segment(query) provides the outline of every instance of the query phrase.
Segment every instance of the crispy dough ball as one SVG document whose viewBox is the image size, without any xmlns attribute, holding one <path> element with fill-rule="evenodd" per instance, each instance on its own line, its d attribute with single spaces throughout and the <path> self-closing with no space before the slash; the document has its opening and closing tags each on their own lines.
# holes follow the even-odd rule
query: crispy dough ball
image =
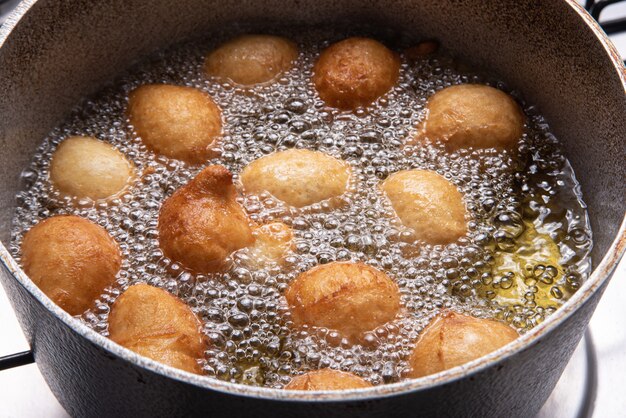
<svg viewBox="0 0 626 418">
<path fill-rule="evenodd" d="M 481 319 L 452 312 L 448 312 L 439 316 L 426 327 L 419 339 L 410 358 L 410 364 L 411 368 L 410 377 L 416 378 L 432 374 L 461 365 L 486 355 L 509 343 L 518 337 L 518 333 L 506 324 L 493 320 Z"/>
<path fill-rule="evenodd" d="M 285 293 L 286 299 L 290 307 L 294 323 L 299 326 L 306 324 L 319 327 L 324 327 L 336 330 L 347 338 L 357 338 L 363 333 L 374 329 L 394 319 L 400 308 L 400 295 L 397 285 L 383 272 L 362 263 L 335 262 L 318 266 L 299 275 L 290 285 Z"/>
<path fill-rule="evenodd" d="M 313 371 L 294 377 L 283 389 L 290 390 L 318 391 L 325 390 L 345 390 L 372 387 L 371 383 L 353 374 L 345 372 L 329 369 L 320 369 L 322 370 Z"/>
<path fill-rule="evenodd" d="M 413 230 L 416 238 L 430 244 L 449 244 L 466 234 L 467 227 L 465 219 L 466 213 L 463 197 L 456 187 L 443 177 L 432 171 L 415 169 L 397 172 L 388 177 L 382 184 L 382 189 L 402 223 Z"/>
<path fill-rule="evenodd" d="M 404 52 L 405 55 L 409 60 L 414 61 L 424 58 L 437 52 L 439 48 L 439 43 L 435 40 L 424 40 L 413 46 L 406 49 Z"/>
<path fill-rule="evenodd" d="M 162 84 L 154 84 L 139 87 L 132 91 L 129 96 L 128 115 L 136 133 L 147 147 L 159 154 L 193 164 L 202 163 L 219 155 L 216 148 L 221 136 L 222 125 L 221 118 L 221 111 L 208 94 L 195 88 Z"/>
<path fill-rule="evenodd" d="M 72 315 L 78 315 L 90 308 L 106 287 L 114 282 L 121 265 L 121 253 L 118 245 L 103 228 L 85 219 L 75 216 L 55 216 L 40 222 L 25 234 L 21 245 L 22 263 L 25 272 L 39 288 L 59 306 Z"/>
<path fill-rule="evenodd" d="M 372 39 L 353 37 L 336 43 L 324 49 L 314 67 L 313 81 L 320 96 L 328 105 L 341 109 L 351 110 L 369 105 L 381 96 L 388 92 L 396 83 L 399 77 L 400 61 L 399 56 L 380 43 Z"/>
<path fill-rule="evenodd" d="M 226 259 L 230 254 L 253 243 L 254 239 L 248 218 L 240 205 L 236 202 L 237 192 L 232 182 L 232 175 L 224 166 L 212 165 L 204 169 L 186 185 L 182 187 L 165 201 L 160 211 L 158 225 L 160 247 L 167 257 L 198 273 L 208 273 L 221 271 L 227 268 Z"/>
<path fill-rule="evenodd" d="M 194 373 L 201 374 L 202 372 L 197 360 L 202 357 L 207 347 L 207 342 L 201 330 L 201 323 L 191 309 L 178 298 L 164 290 L 144 284 L 138 284 L 129 287 L 114 303 L 109 314 L 109 339 L 141 355 L 170 366 Z"/>
<path fill-rule="evenodd" d="M 418 135 L 417 142 L 428 140 L 438 142 L 443 142 L 449 151 L 470 147 L 477 148 L 490 148 L 505 149 L 512 148 L 522 136 L 524 125 L 524 115 L 518 104 L 507 94 L 495 88 L 483 85 L 466 84 L 448 87 L 435 93 L 429 100 L 427 105 L 428 113 Z"/>
<path fill-rule="evenodd" d="M 321 152 L 298 149 L 290 149 L 290 150 L 274 153 L 254 161 L 244 168 L 241 174 L 241 181 L 247 193 L 260 193 L 266 191 L 287 204 L 298 208 L 307 206 L 334 197 L 342 195 L 348 188 L 351 170 L 347 163 Z"/>
<path fill-rule="evenodd" d="M 91 137 L 74 136 L 64 140 L 53 154 L 50 167 L 50 180 L 63 195 L 79 198 L 88 198 L 93 200 L 104 199 L 117 195 L 127 187 L 135 172 L 134 165 L 120 152 L 112 146 Z"/>
<path fill-rule="evenodd" d="M 298 56 L 298 49 L 295 43 L 282 37 L 267 35 L 243 35 L 227 42 L 209 54 L 206 59 L 204 68 L 207 75 L 227 79 L 242 85 L 251 85 L 268 82 L 274 79 L 282 73 L 291 69 Z"/>
<path fill-rule="evenodd" d="M 255 238 L 254 244 L 250 245 L 250 263 L 255 266 L 261 266 L 269 262 L 281 263 L 285 255 L 293 246 L 293 232 L 290 227 L 281 222 L 274 222 L 260 226 L 254 229 L 253 233 Z"/>
</svg>

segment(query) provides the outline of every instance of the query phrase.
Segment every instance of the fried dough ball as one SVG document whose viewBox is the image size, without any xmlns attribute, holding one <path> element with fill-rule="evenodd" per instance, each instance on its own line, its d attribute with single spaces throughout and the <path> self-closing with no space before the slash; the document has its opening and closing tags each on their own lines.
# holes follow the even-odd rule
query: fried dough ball
<svg viewBox="0 0 626 418">
<path fill-rule="evenodd" d="M 207 75 L 227 79 L 239 84 L 248 86 L 268 82 L 274 79 L 282 73 L 291 69 L 298 56 L 298 49 L 295 43 L 282 37 L 267 35 L 243 35 L 227 42 L 209 54 L 206 59 L 204 68 Z"/>
<path fill-rule="evenodd" d="M 254 161 L 244 168 L 241 174 L 241 181 L 247 193 L 260 193 L 266 191 L 287 204 L 299 208 L 342 195 L 348 188 L 351 170 L 347 163 L 321 152 L 299 149 L 290 149 L 290 150 L 274 153 Z"/>
<path fill-rule="evenodd" d="M 138 87 L 129 94 L 128 115 L 131 123 L 144 144 L 158 154 L 171 158 L 181 160 L 191 164 L 198 164 L 220 155 L 216 148 L 221 136 L 222 126 L 221 111 L 208 94 L 195 88 L 162 84 L 153 84 Z"/>
<path fill-rule="evenodd" d="M 420 42 L 416 45 L 408 48 L 404 51 L 405 57 L 412 61 L 415 61 L 436 53 L 439 48 L 439 43 L 435 40 L 425 40 Z"/>
<path fill-rule="evenodd" d="M 119 246 L 103 228 L 85 219 L 75 216 L 55 216 L 42 221 L 32 228 L 25 234 L 21 245 L 22 263 L 25 272 L 38 287 L 52 300 L 71 315 L 79 315 L 92 306 L 95 301 L 108 285 L 113 283 L 121 266 L 121 254 Z"/>
<path fill-rule="evenodd" d="M 251 263 L 258 266 L 271 262 L 281 263 L 285 255 L 293 246 L 293 232 L 290 227 L 281 222 L 273 222 L 256 228 L 253 232 L 255 239 L 254 244 L 250 246 Z"/>
<path fill-rule="evenodd" d="M 369 105 L 381 96 L 388 92 L 396 83 L 399 77 L 400 61 L 399 56 L 374 39 L 352 37 L 336 43 L 324 49 L 314 67 L 313 81 L 320 97 L 329 105 L 340 109 L 351 110 Z"/>
<path fill-rule="evenodd" d="M 117 195 L 127 187 L 135 172 L 134 165 L 120 152 L 112 146 L 92 137 L 74 136 L 66 139 L 62 142 L 52 156 L 50 168 L 50 179 L 54 186 L 64 195 L 79 198 L 88 198 L 94 200 L 105 199 Z"/>
<path fill-rule="evenodd" d="M 449 244 L 466 234 L 467 227 L 466 220 L 466 210 L 463 200 L 463 196 L 453 184 L 435 172 L 415 169 L 397 172 L 388 177 L 382 184 L 382 190 L 390 201 L 395 212 L 403 224 L 413 230 L 416 239 L 432 244 Z"/>
<path fill-rule="evenodd" d="M 290 307 L 294 323 L 299 327 L 304 324 L 336 330 L 349 339 L 358 338 L 363 333 L 374 329 L 394 319 L 400 308 L 400 295 L 397 285 L 383 272 L 362 263 L 335 262 L 318 266 L 299 275 L 290 285 L 285 293 L 286 299 Z"/>
<path fill-rule="evenodd" d="M 144 284 L 138 284 L 129 287 L 114 303 L 109 314 L 109 339 L 141 355 L 167 365 L 193 373 L 201 374 L 202 372 L 197 360 L 202 357 L 207 347 L 207 342 L 201 330 L 201 323 L 191 309 L 178 298 L 164 290 Z"/>
<path fill-rule="evenodd" d="M 467 84 L 448 87 L 435 93 L 429 100 L 427 105 L 428 115 L 422 126 L 417 138 L 418 142 L 427 140 L 444 143 L 449 152 L 463 148 L 485 148 L 508 149 L 512 148 L 522 136 L 525 117 L 519 105 L 507 94 L 495 88 L 483 85 Z"/>
<path fill-rule="evenodd" d="M 221 271 L 227 268 L 226 259 L 232 252 L 252 244 L 254 239 L 248 218 L 241 206 L 236 202 L 237 192 L 232 182 L 232 175 L 224 166 L 212 165 L 204 169 L 186 185 L 182 187 L 165 201 L 160 211 L 158 225 L 160 247 L 167 257 L 198 273 L 209 273 Z"/>
<path fill-rule="evenodd" d="M 484 356 L 516 339 L 519 335 L 515 330 L 503 323 L 493 320 L 481 319 L 452 312 L 448 312 L 439 316 L 426 327 L 419 339 L 410 358 L 410 365 L 412 369 L 409 376 L 415 378 L 432 374 L 461 365 Z"/>
<path fill-rule="evenodd" d="M 325 390 L 345 390 L 372 387 L 371 383 L 353 374 L 345 372 L 329 369 L 324 369 L 313 371 L 294 377 L 283 389 L 290 390 L 318 391 Z"/>
</svg>

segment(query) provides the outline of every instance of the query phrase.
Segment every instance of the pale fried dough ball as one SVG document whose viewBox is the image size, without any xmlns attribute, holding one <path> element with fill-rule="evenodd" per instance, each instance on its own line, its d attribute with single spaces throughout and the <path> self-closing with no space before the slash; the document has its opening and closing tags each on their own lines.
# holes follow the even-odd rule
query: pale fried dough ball
<svg viewBox="0 0 626 418">
<path fill-rule="evenodd" d="M 461 365 L 484 356 L 516 339 L 519 335 L 515 330 L 503 323 L 493 320 L 481 319 L 452 312 L 448 312 L 439 316 L 426 327 L 419 339 L 410 358 L 410 364 L 411 368 L 410 377 L 416 378 L 432 374 Z"/>
<path fill-rule="evenodd" d="M 255 239 L 254 243 L 250 247 L 251 264 L 258 266 L 271 262 L 281 263 L 284 259 L 285 255 L 293 246 L 293 232 L 290 227 L 281 222 L 273 222 L 256 228 L 253 232 Z"/>
<path fill-rule="evenodd" d="M 282 37 L 267 35 L 244 35 L 231 40 L 222 45 L 207 56 L 204 69 L 207 75 L 228 79 L 238 84 L 245 85 L 251 85 L 268 82 L 274 79 L 282 73 L 291 69 L 298 55 L 298 49 L 295 43 Z"/>
<path fill-rule="evenodd" d="M 400 295 L 397 285 L 383 272 L 362 263 L 335 262 L 318 266 L 299 275 L 290 285 L 285 293 L 286 299 L 290 307 L 294 323 L 299 326 L 306 324 L 319 327 L 324 327 L 339 331 L 344 336 L 351 339 L 360 337 L 364 332 L 372 330 L 394 319 L 400 308 Z"/>
<path fill-rule="evenodd" d="M 40 222 L 25 234 L 21 245 L 22 263 L 25 272 L 42 291 L 63 309 L 72 315 L 79 315 L 92 306 L 106 287 L 114 282 L 121 265 L 121 253 L 118 245 L 103 228 L 85 219 L 75 216 L 56 216 Z"/>
<path fill-rule="evenodd" d="M 120 152 L 110 145 L 91 137 L 74 136 L 66 139 L 62 142 L 52 156 L 50 168 L 50 179 L 54 186 L 64 195 L 79 198 L 88 198 L 94 200 L 105 199 L 117 195 L 127 187 L 135 172 L 134 165 Z"/>
<path fill-rule="evenodd" d="M 221 137 L 222 128 L 221 111 L 208 94 L 195 88 L 162 84 L 154 84 L 139 87 L 132 91 L 129 96 L 128 113 L 129 119 L 136 133 L 147 147 L 159 154 L 193 164 L 201 163 L 218 156 L 219 152 L 216 148 Z"/>
<path fill-rule="evenodd" d="M 374 39 L 352 37 L 336 43 L 324 49 L 314 67 L 313 81 L 320 96 L 328 105 L 341 109 L 351 110 L 361 107 L 367 106 L 386 93 L 395 85 L 399 77 L 400 61 L 399 56 Z"/>
<path fill-rule="evenodd" d="M 430 244 L 449 244 L 466 234 L 466 210 L 462 195 L 455 186 L 443 177 L 432 171 L 414 169 L 397 172 L 388 177 L 382 184 L 382 189 L 402 223 L 412 229 L 416 238 Z"/>
<path fill-rule="evenodd" d="M 207 346 L 207 342 L 201 330 L 201 323 L 191 309 L 178 298 L 164 290 L 144 284 L 138 284 L 129 287 L 115 302 L 112 307 L 108 318 L 110 339 L 119 344 L 141 355 L 167 365 L 193 373 L 202 374 L 201 369 L 196 359 L 202 358 Z"/>
<path fill-rule="evenodd" d="M 290 149 L 290 150 L 274 153 L 254 161 L 244 168 L 241 174 L 241 181 L 247 193 L 260 193 L 266 191 L 278 199 L 291 206 L 300 208 L 334 197 L 342 195 L 348 189 L 351 171 L 347 163 L 321 152 L 298 149 Z"/>
<path fill-rule="evenodd" d="M 254 239 L 248 218 L 240 205 L 236 202 L 237 192 L 232 182 L 232 175 L 224 166 L 214 165 L 204 169 L 186 185 L 182 187 L 164 202 L 159 215 L 158 226 L 160 247 L 167 257 L 198 273 L 208 273 L 221 271 L 227 268 L 226 259 L 232 252 L 252 244 Z"/>
<path fill-rule="evenodd" d="M 283 389 L 290 390 L 318 391 L 325 390 L 345 390 L 372 387 L 371 383 L 353 374 L 345 372 L 329 369 L 320 369 L 322 370 L 313 371 L 294 377 Z"/>
<path fill-rule="evenodd" d="M 509 149 L 513 147 L 522 136 L 525 118 L 520 106 L 507 94 L 495 88 L 483 85 L 466 84 L 448 87 L 435 93 L 429 100 L 427 105 L 428 113 L 426 119 L 422 124 L 417 141 L 431 141 L 444 143 L 449 152 L 462 148 L 486 148 Z"/>
</svg>

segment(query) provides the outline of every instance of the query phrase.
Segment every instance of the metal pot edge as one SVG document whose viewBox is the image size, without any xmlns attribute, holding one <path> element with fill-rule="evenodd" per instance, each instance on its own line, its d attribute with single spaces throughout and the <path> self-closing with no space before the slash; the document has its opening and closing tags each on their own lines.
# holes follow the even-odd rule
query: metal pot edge
<svg viewBox="0 0 626 418">
<path fill-rule="evenodd" d="M 13 278 L 44 307 L 51 312 L 67 327 L 94 344 L 104 349 L 113 355 L 155 373 L 203 388 L 234 394 L 272 400 L 291 401 L 357 401 L 397 395 L 409 392 L 429 389 L 464 378 L 488 368 L 536 343 L 566 320 L 608 281 L 626 250 L 626 214 L 617 235 L 600 263 L 594 270 L 583 286 L 561 307 L 545 321 L 513 342 L 486 356 L 466 364 L 426 377 L 364 389 L 358 389 L 346 391 L 324 391 L 296 392 L 265 388 L 260 388 L 224 382 L 175 369 L 139 355 L 115 343 L 94 331 L 61 309 L 44 294 L 27 276 L 10 254 L 4 245 L 0 241 L 0 259 Z M 609 56 L 626 92 L 626 68 L 615 47 L 594 19 L 574 0 L 563 0 L 577 12 L 584 23 L 593 33 Z M 37 2 L 37 0 L 24 0 L 13 11 L 0 29 L 0 49 L 10 36 L 12 30 Z"/>
</svg>

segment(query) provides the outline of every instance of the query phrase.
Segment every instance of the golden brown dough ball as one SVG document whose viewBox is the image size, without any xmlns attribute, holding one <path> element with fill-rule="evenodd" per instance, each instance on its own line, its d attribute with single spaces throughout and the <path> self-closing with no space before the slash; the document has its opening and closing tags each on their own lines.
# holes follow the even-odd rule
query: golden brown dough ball
<svg viewBox="0 0 626 418">
<path fill-rule="evenodd" d="M 103 228 L 85 219 L 75 216 L 56 216 L 40 222 L 25 234 L 21 245 L 22 263 L 25 272 L 38 287 L 59 306 L 72 315 L 78 315 L 90 308 L 105 288 L 114 282 L 121 265 L 121 253 L 118 245 Z"/>
<path fill-rule="evenodd" d="M 248 218 L 240 205 L 236 202 L 237 192 L 232 182 L 232 175 L 224 166 L 213 165 L 204 169 L 186 185 L 182 187 L 165 201 L 160 211 L 158 225 L 160 247 L 167 257 L 198 273 L 208 273 L 221 271 L 227 268 L 226 259 L 233 252 L 252 244 L 254 239 Z"/>
<path fill-rule="evenodd" d="M 221 111 L 209 95 L 195 88 L 162 84 L 140 86 L 132 91 L 129 96 L 128 113 L 129 119 L 134 128 L 135 132 L 146 146 L 158 154 L 171 158 L 180 160 L 193 164 L 199 164 L 219 155 L 217 147 L 221 137 L 222 130 Z"/>
<path fill-rule="evenodd" d="M 201 323 L 191 309 L 178 298 L 164 290 L 144 284 L 138 284 L 129 287 L 114 303 L 109 314 L 109 336 L 111 340 L 141 355 L 167 365 L 193 373 L 202 374 L 201 369 L 196 359 L 202 358 L 207 346 L 206 339 L 201 330 Z"/>
<path fill-rule="evenodd" d="M 408 48 L 404 52 L 404 54 L 409 60 L 414 61 L 424 58 L 437 52 L 439 48 L 439 43 L 435 40 L 424 40 L 413 46 Z"/>
<path fill-rule="evenodd" d="M 291 69 L 298 56 L 298 49 L 295 43 L 282 37 L 267 35 L 244 35 L 231 40 L 222 45 L 207 56 L 204 69 L 207 75 L 227 79 L 242 85 L 251 85 L 268 82 L 274 79 L 282 73 Z"/>
<path fill-rule="evenodd" d="M 432 141 L 444 143 L 449 152 L 462 148 L 490 148 L 505 149 L 512 148 L 522 136 L 525 118 L 520 106 L 507 94 L 490 86 L 471 84 L 450 86 L 439 91 L 430 98 L 427 105 L 428 113 L 418 135 L 417 141 Z"/>
<path fill-rule="evenodd" d="M 336 43 L 324 49 L 314 67 L 313 81 L 320 96 L 328 105 L 341 109 L 351 110 L 369 105 L 381 96 L 388 92 L 396 83 L 399 77 L 400 61 L 399 56 L 380 43 L 372 39 L 353 37 Z"/>
<path fill-rule="evenodd" d="M 397 285 L 383 272 L 362 263 L 335 262 L 318 266 L 299 275 L 290 285 L 285 293 L 286 299 L 290 307 L 294 323 L 299 327 L 304 324 L 336 330 L 348 338 L 357 338 L 363 333 L 374 329 L 394 319 L 400 308 L 400 295 Z"/>
<path fill-rule="evenodd" d="M 443 177 L 434 172 L 425 170 L 406 170 L 392 174 L 382 184 L 382 189 L 402 223 L 407 227 L 412 229 L 416 238 L 430 244 L 449 244 L 466 234 L 466 210 L 462 195 L 455 186 Z"/>
<path fill-rule="evenodd" d="M 266 191 L 278 199 L 291 206 L 300 208 L 328 199 L 342 195 L 348 188 L 351 170 L 347 163 L 321 152 L 298 149 L 290 149 L 290 150 L 274 153 L 254 161 L 244 168 L 241 174 L 241 181 L 247 193 L 260 193 Z"/>
<path fill-rule="evenodd" d="M 410 377 L 416 378 L 432 374 L 461 365 L 484 356 L 516 339 L 519 335 L 515 330 L 503 323 L 493 320 L 481 319 L 452 312 L 448 312 L 439 316 L 430 324 L 425 329 L 419 339 L 410 358 L 410 364 L 411 368 Z"/>
<path fill-rule="evenodd" d="M 52 156 L 50 168 L 50 179 L 53 184 L 63 195 L 78 198 L 88 198 L 94 200 L 105 199 L 117 195 L 127 187 L 135 172 L 134 165 L 120 152 L 112 146 L 91 137 L 74 136 L 66 139 L 62 142 Z"/>
<path fill-rule="evenodd" d="M 266 263 L 271 262 L 281 263 L 287 252 L 293 247 L 293 232 L 290 227 L 281 222 L 273 222 L 256 228 L 253 232 L 255 239 L 254 243 L 250 247 L 251 263 L 257 266 L 261 266 Z"/>
<path fill-rule="evenodd" d="M 283 389 L 290 390 L 318 391 L 325 390 L 345 390 L 372 387 L 371 383 L 353 374 L 345 372 L 329 369 L 324 369 L 313 371 L 294 377 Z"/>
</svg>

